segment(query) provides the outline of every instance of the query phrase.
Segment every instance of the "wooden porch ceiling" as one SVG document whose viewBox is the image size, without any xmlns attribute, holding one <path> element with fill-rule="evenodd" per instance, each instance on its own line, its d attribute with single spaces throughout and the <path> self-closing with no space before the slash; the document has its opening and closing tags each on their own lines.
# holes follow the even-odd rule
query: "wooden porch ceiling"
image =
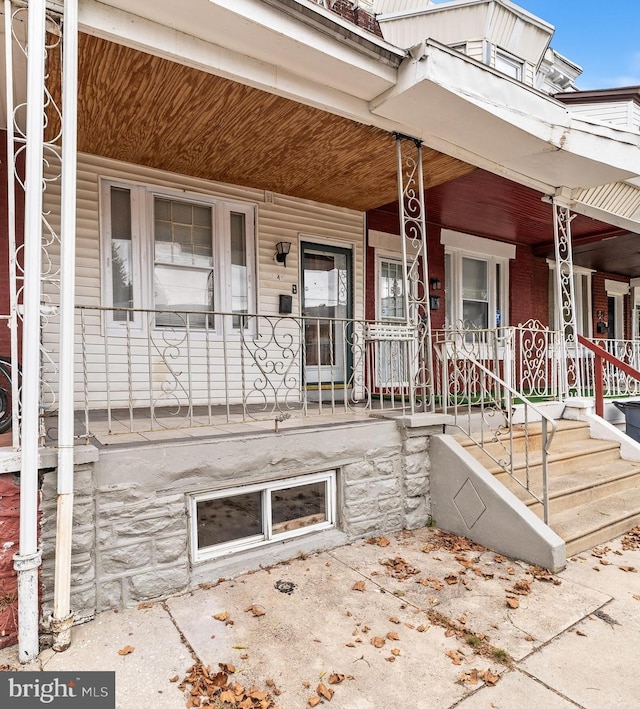
<svg viewBox="0 0 640 709">
<path fill-rule="evenodd" d="M 395 142 L 389 133 L 275 95 L 92 36 L 80 34 L 78 150 L 187 175 L 267 190 L 363 211 L 388 203 L 397 196 Z M 456 178 L 475 169 L 471 165 L 430 149 L 424 150 L 425 184 L 431 187 Z"/>
</svg>

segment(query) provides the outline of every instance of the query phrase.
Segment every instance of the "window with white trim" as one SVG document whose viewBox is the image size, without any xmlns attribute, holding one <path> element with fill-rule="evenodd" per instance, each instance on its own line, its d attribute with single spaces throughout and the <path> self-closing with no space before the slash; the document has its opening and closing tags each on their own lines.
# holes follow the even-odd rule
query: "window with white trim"
<svg viewBox="0 0 640 709">
<path fill-rule="evenodd" d="M 482 255 L 447 247 L 445 251 L 445 325 L 449 327 L 461 325 L 484 329 L 508 325 L 508 258 Z"/>
<path fill-rule="evenodd" d="M 221 491 L 197 494 L 190 497 L 191 540 L 192 560 L 201 561 L 225 554 L 292 538 L 333 527 L 335 523 L 335 497 L 336 475 L 334 470 L 322 473 L 262 484 L 239 487 Z"/>
<path fill-rule="evenodd" d="M 177 193 L 171 190 L 144 185 L 103 180 L 101 189 L 103 249 L 106 272 L 104 299 L 108 307 L 168 311 L 155 317 L 154 327 L 185 326 L 188 319 L 189 327 L 216 329 L 214 317 L 198 314 L 215 310 L 234 314 L 230 319 L 232 329 L 238 329 L 242 323 L 241 314 L 255 309 L 255 239 L 254 235 L 255 211 L 253 206 L 221 200 L 202 195 Z M 128 322 L 141 327 L 141 317 L 124 309 L 111 314 L 110 324 L 117 326 Z M 191 310 L 191 316 L 180 315 Z"/>
<path fill-rule="evenodd" d="M 518 81 L 522 81 L 523 77 L 523 68 L 524 62 L 520 59 L 499 49 L 496 49 L 495 56 L 495 69 Z"/>
<path fill-rule="evenodd" d="M 592 337 L 592 297 L 591 293 L 592 287 L 592 270 L 580 267 L 574 266 L 573 283 L 575 303 L 575 316 L 578 333 L 588 338 Z M 549 321 L 551 330 L 560 330 L 561 324 L 556 305 L 556 265 L 554 261 L 548 261 L 549 269 Z"/>
</svg>

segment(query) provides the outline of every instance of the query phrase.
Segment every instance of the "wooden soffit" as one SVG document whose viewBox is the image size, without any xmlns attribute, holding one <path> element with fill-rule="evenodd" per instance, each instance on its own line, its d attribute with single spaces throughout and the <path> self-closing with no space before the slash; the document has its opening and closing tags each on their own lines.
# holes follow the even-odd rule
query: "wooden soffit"
<svg viewBox="0 0 640 709">
<path fill-rule="evenodd" d="M 89 35 L 80 34 L 78 145 L 80 151 L 187 175 L 276 192 L 364 211 L 397 199 L 395 140 L 390 133 L 281 97 Z M 425 187 L 433 187 L 466 174 L 475 169 L 471 165 L 431 149 L 424 148 Z M 52 93 L 59 95 L 59 86 L 53 86 Z"/>
</svg>

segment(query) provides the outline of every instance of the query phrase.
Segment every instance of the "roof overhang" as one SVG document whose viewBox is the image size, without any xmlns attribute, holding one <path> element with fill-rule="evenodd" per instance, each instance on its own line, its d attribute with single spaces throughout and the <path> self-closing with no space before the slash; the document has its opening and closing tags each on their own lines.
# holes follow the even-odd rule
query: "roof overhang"
<svg viewBox="0 0 640 709">
<path fill-rule="evenodd" d="M 632 178 L 640 175 L 640 136 L 618 128 L 589 123 L 572 116 L 564 105 L 550 97 L 429 39 L 415 48 L 400 67 L 397 84 L 371 103 L 373 113 L 392 120 L 402 121 L 416 127 L 416 132 L 428 143 L 431 135 L 449 143 L 463 146 L 472 153 L 495 164 L 496 170 L 520 175 L 550 188 L 582 189 Z"/>
</svg>

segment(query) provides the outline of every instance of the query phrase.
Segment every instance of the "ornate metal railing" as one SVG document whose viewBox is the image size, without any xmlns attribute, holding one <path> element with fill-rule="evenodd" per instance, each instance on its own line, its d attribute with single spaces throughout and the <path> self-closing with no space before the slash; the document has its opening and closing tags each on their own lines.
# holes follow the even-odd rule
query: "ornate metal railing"
<svg viewBox="0 0 640 709">
<path fill-rule="evenodd" d="M 548 524 L 549 516 L 547 461 L 550 446 L 557 426 L 553 419 L 502 378 L 491 366 L 495 364 L 483 352 L 484 362 L 479 360 L 463 337 L 458 336 L 448 339 L 441 339 L 435 346 L 436 359 L 446 376 L 447 385 L 442 387 L 442 411 L 453 418 L 452 425 L 458 429 L 483 451 L 486 463 L 497 465 L 516 483 L 542 504 L 544 520 Z M 518 404 L 518 424 L 514 423 L 515 404 Z"/>
<path fill-rule="evenodd" d="M 276 424 L 292 416 L 306 416 L 311 414 L 361 412 L 371 409 L 411 410 L 410 379 L 414 375 L 417 336 L 408 326 L 351 319 L 281 316 L 196 311 L 184 312 L 95 308 L 78 308 L 77 327 L 80 336 L 82 372 L 77 371 L 78 390 L 83 398 L 75 403 L 84 410 L 83 434 L 87 435 L 99 429 L 106 433 L 124 433 L 212 425 L 239 421 L 266 420 Z"/>
</svg>

